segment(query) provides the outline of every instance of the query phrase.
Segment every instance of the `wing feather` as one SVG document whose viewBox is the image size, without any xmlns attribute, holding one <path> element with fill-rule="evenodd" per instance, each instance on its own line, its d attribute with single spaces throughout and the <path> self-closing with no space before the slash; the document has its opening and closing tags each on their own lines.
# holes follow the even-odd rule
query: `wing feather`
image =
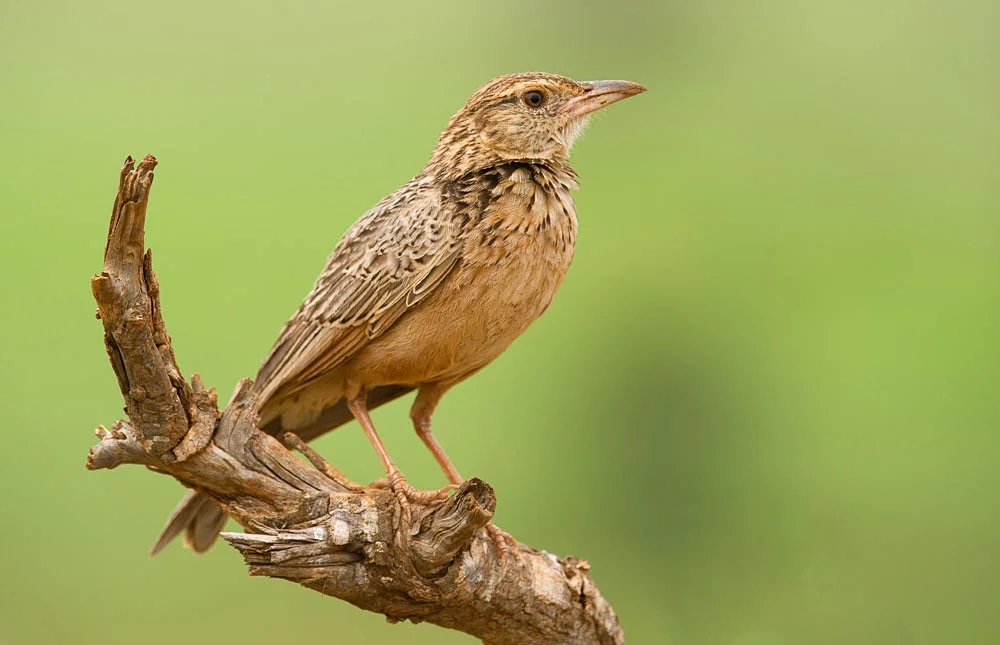
<svg viewBox="0 0 1000 645">
<path fill-rule="evenodd" d="M 351 227 L 329 257 L 326 266 L 303 304 L 285 326 L 278 340 L 260 368 L 255 387 L 265 402 L 278 391 L 291 392 L 345 363 L 370 341 L 386 331 L 408 310 L 437 288 L 459 262 L 461 231 L 464 220 L 443 208 L 438 194 L 419 185 L 415 180 L 386 198 Z"/>
</svg>

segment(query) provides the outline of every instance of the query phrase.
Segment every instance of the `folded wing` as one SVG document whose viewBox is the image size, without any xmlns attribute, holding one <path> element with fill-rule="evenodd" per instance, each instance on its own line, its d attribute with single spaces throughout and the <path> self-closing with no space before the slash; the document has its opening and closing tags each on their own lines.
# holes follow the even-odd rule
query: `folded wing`
<svg viewBox="0 0 1000 645">
<path fill-rule="evenodd" d="M 457 218 L 443 209 L 437 194 L 409 184 L 387 197 L 352 226 L 329 257 L 325 268 L 304 303 L 285 326 L 278 340 L 260 368 L 255 385 L 263 404 L 277 393 L 289 394 L 345 363 L 371 340 L 383 333 L 410 308 L 416 305 L 442 283 L 459 261 L 461 226 Z"/>
</svg>

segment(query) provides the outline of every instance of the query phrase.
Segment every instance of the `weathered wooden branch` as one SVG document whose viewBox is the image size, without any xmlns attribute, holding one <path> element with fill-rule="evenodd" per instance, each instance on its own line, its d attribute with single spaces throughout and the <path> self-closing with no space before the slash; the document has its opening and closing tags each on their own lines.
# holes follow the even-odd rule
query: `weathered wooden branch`
<svg viewBox="0 0 1000 645">
<path fill-rule="evenodd" d="M 405 526 L 393 494 L 383 489 L 341 485 L 338 471 L 307 449 L 312 465 L 291 454 L 278 440 L 256 429 L 256 406 L 249 379 L 241 380 L 225 410 L 220 415 L 214 390 L 205 388 L 196 374 L 188 384 L 177 365 L 160 309 L 159 287 L 144 240 L 146 210 L 156 159 L 149 155 L 136 166 L 129 157 L 122 169 L 108 234 L 103 271 L 91 281 L 108 353 L 126 403 L 127 418 L 96 432 L 101 441 L 89 451 L 88 469 L 113 468 L 121 464 L 143 464 L 217 500 L 248 532 L 223 534 L 224 539 L 241 552 L 252 574 L 287 579 L 395 620 L 426 621 L 472 634 L 489 644 L 625 643 L 615 612 L 592 583 L 586 562 L 554 556 L 519 544 L 517 552 L 501 559 L 483 528 L 493 516 L 496 500 L 491 486 L 475 478 L 464 483 L 449 499 L 426 505 L 413 504 L 411 522 Z"/>
</svg>

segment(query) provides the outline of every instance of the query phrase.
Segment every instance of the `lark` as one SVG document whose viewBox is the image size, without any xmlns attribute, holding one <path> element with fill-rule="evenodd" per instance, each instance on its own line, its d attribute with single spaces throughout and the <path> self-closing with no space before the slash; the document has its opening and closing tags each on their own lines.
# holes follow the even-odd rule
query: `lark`
<svg viewBox="0 0 1000 645">
<path fill-rule="evenodd" d="M 285 326 L 260 369 L 254 384 L 263 430 L 278 437 L 289 431 L 307 441 L 356 418 L 377 453 L 405 517 L 409 517 L 409 501 L 439 498 L 464 481 L 431 431 L 431 417 L 444 394 L 494 360 L 546 310 L 563 280 L 574 252 L 578 224 L 571 192 L 578 188 L 577 175 L 568 164 L 571 148 L 594 111 L 647 90 L 639 84 L 620 80 L 580 82 L 547 72 L 501 76 L 487 83 L 451 118 L 423 171 L 359 218 L 338 243 L 305 301 Z M 451 485 L 438 491 L 419 491 L 410 487 L 392 459 L 369 416 L 370 410 L 417 389 L 410 415 L 417 434 L 435 457 Z M 186 528 L 186 543 L 199 553 L 211 547 L 227 517 L 216 503 L 193 490 L 179 504 L 154 548 L 154 553 Z M 499 549 L 503 533 L 489 525 Z"/>
</svg>

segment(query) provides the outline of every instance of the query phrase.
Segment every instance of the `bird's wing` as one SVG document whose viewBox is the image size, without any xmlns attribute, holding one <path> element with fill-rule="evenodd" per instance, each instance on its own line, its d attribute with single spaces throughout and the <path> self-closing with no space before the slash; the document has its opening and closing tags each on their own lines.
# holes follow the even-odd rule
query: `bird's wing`
<svg viewBox="0 0 1000 645">
<path fill-rule="evenodd" d="M 305 302 L 285 326 L 278 340 L 260 368 L 255 387 L 264 402 L 278 390 L 293 391 L 344 363 L 370 341 L 388 329 L 405 311 L 419 302 L 439 285 L 458 262 L 460 255 L 461 221 L 443 208 L 437 193 L 422 189 L 411 183 L 386 198 L 353 225 L 338 244 Z"/>
</svg>

